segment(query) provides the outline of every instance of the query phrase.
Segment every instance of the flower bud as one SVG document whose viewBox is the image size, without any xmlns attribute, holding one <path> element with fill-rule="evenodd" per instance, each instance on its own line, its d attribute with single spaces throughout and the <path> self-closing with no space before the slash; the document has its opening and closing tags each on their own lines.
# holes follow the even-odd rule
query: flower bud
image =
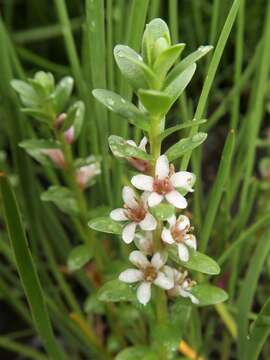
<svg viewBox="0 0 270 360">
<path fill-rule="evenodd" d="M 64 134 L 64 138 L 66 142 L 66 143 L 71 144 L 73 143 L 74 139 L 74 126 L 71 126 Z"/>
<path fill-rule="evenodd" d="M 59 114 L 55 120 L 54 127 L 55 125 L 55 128 L 59 130 L 59 128 L 60 130 L 62 126 L 67 115 L 65 114 L 67 113 L 62 113 L 60 114 Z"/>
<path fill-rule="evenodd" d="M 79 168 L 76 173 L 76 178 L 77 182 L 82 190 L 86 188 L 90 181 L 96 176 L 100 174 L 100 168 L 99 163 L 91 163 L 93 164 L 86 165 Z"/>
<path fill-rule="evenodd" d="M 57 149 L 43 149 L 42 152 L 45 155 L 49 157 L 54 164 L 55 165 L 58 167 L 63 169 L 65 166 L 65 160 L 64 155 L 62 151 L 63 150 Z"/>
</svg>

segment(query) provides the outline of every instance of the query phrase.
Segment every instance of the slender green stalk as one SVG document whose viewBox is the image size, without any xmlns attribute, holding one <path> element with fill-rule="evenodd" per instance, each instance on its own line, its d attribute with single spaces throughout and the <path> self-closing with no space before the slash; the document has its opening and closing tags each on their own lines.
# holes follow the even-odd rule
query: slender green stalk
<svg viewBox="0 0 270 360">
<path fill-rule="evenodd" d="M 24 345 L 21 344 L 16 341 L 10 339 L 9 337 L 5 336 L 0 336 L 0 347 L 6 349 L 24 356 L 28 359 L 41 360 L 48 360 L 48 358 L 39 352 L 35 350 L 31 347 Z"/>
</svg>

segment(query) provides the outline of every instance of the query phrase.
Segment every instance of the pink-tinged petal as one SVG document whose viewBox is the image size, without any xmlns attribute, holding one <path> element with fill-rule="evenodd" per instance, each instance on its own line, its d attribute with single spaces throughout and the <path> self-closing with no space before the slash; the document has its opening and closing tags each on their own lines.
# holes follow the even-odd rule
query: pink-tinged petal
<svg viewBox="0 0 270 360">
<path fill-rule="evenodd" d="M 197 249 L 197 244 L 196 237 L 193 235 L 191 234 L 186 236 L 188 237 L 185 240 L 185 244 L 195 250 Z"/>
<path fill-rule="evenodd" d="M 130 208 L 135 208 L 139 205 L 138 204 L 136 200 L 136 195 L 134 191 L 131 187 L 127 186 L 124 186 L 122 192 L 122 197 L 123 199 L 125 204 Z"/>
<path fill-rule="evenodd" d="M 128 269 L 120 273 L 119 278 L 120 281 L 127 283 L 132 283 L 140 281 L 143 279 L 143 274 L 140 270 L 136 269 Z"/>
<path fill-rule="evenodd" d="M 176 217 L 177 216 L 173 215 L 167 219 L 168 224 L 169 222 L 170 227 L 174 226 L 176 223 Z"/>
<path fill-rule="evenodd" d="M 121 208 L 117 208 L 117 209 L 112 210 L 110 214 L 111 219 L 115 221 L 124 221 L 128 220 L 128 218 L 125 213 L 125 209 Z"/>
<path fill-rule="evenodd" d="M 193 191 L 192 188 L 196 180 L 196 176 L 192 173 L 185 171 L 181 171 L 174 174 L 170 177 L 170 180 L 174 187 L 178 188 L 182 188 L 187 190 L 188 191 Z"/>
<path fill-rule="evenodd" d="M 194 295 L 189 292 L 184 290 L 179 287 L 179 293 L 182 297 L 187 298 L 191 298 L 189 299 L 193 302 L 191 303 L 198 304 L 199 302 L 199 301 Z"/>
<path fill-rule="evenodd" d="M 148 231 L 152 231 L 152 230 L 156 229 L 157 223 L 156 219 L 150 213 L 146 213 L 145 217 L 139 224 L 142 230 Z"/>
<path fill-rule="evenodd" d="M 122 238 L 125 243 L 128 244 L 132 242 L 135 236 L 135 233 L 137 224 L 134 222 L 132 222 L 125 226 L 122 233 Z"/>
<path fill-rule="evenodd" d="M 43 149 L 42 148 L 41 153 L 49 157 L 54 164 L 55 165 L 60 168 L 64 168 L 65 166 L 65 160 L 64 155 L 62 151 L 63 150 L 57 149 Z"/>
<path fill-rule="evenodd" d="M 188 217 L 184 215 L 180 215 L 177 220 L 177 228 L 180 230 L 184 230 L 185 228 L 187 231 L 190 227 L 190 221 Z"/>
<path fill-rule="evenodd" d="M 189 253 L 187 247 L 183 244 L 179 244 L 178 247 L 178 254 L 181 261 L 186 262 L 189 260 Z"/>
<path fill-rule="evenodd" d="M 157 269 L 158 270 L 164 266 L 167 260 L 168 256 L 166 252 L 158 252 L 154 254 L 151 260 L 151 265 Z"/>
<path fill-rule="evenodd" d="M 162 272 L 158 272 L 158 274 L 156 278 L 153 282 L 155 285 L 166 290 L 172 289 L 174 285 L 173 279 L 167 276 Z"/>
<path fill-rule="evenodd" d="M 150 191 L 150 193 L 153 189 L 153 177 L 146 175 L 140 174 L 132 177 L 131 182 L 133 186 L 140 190 L 146 191 Z"/>
<path fill-rule="evenodd" d="M 137 250 L 130 252 L 129 258 L 130 262 L 139 268 L 144 268 L 148 266 L 150 264 L 146 256 L 139 251 Z"/>
<path fill-rule="evenodd" d="M 150 301 L 151 297 L 151 283 L 147 282 L 142 282 L 138 287 L 137 292 L 137 296 L 138 300 L 141 304 L 145 305 Z"/>
<path fill-rule="evenodd" d="M 185 209 L 187 206 L 187 202 L 185 198 L 185 197 L 175 190 L 173 190 L 165 195 L 167 201 L 174 206 L 179 209 Z"/>
<path fill-rule="evenodd" d="M 159 179 L 163 179 L 166 178 L 169 174 L 169 162 L 166 156 L 167 155 L 162 155 L 157 159 L 156 164 L 155 170 L 155 174 Z"/>
<path fill-rule="evenodd" d="M 127 140 L 126 143 L 132 146 L 137 147 L 136 143 L 134 142 L 136 141 L 131 140 Z"/>
<path fill-rule="evenodd" d="M 76 179 L 81 189 L 84 189 L 92 178 L 96 177 L 95 176 L 100 174 L 100 167 L 98 163 L 94 163 L 92 164 L 86 165 L 79 168 L 76 172 Z"/>
<path fill-rule="evenodd" d="M 164 242 L 168 244 L 173 244 L 175 242 L 171 234 L 171 231 L 168 229 L 164 227 L 161 234 L 161 237 Z"/>
<path fill-rule="evenodd" d="M 75 132 L 74 126 L 72 126 L 67 130 L 65 131 L 64 136 L 65 141 L 69 144 L 72 144 L 74 140 L 74 136 Z"/>
<path fill-rule="evenodd" d="M 144 151 L 146 151 L 146 146 L 148 142 L 148 141 L 147 137 L 143 137 L 142 140 L 141 140 L 139 145 L 138 148 Z"/>
<path fill-rule="evenodd" d="M 150 207 L 156 206 L 156 205 L 160 204 L 163 199 L 163 195 L 161 195 L 155 192 L 153 192 L 149 195 L 148 199 L 148 203 Z"/>
</svg>

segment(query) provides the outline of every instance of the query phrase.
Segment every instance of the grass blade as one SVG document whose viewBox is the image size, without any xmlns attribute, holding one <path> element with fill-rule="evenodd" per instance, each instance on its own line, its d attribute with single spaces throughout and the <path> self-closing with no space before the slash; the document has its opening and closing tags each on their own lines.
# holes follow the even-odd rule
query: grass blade
<svg viewBox="0 0 270 360">
<path fill-rule="evenodd" d="M 36 327 L 43 341 L 45 349 L 51 358 L 57 360 L 66 358 L 61 349 L 59 348 L 54 336 L 44 300 L 44 298 L 38 276 L 27 242 L 26 236 L 23 227 L 17 203 L 12 189 L 6 176 L 2 172 L 0 175 L 0 186 L 1 190 L 6 222 L 11 245 L 13 249 L 18 270 L 29 304 Z"/>
</svg>

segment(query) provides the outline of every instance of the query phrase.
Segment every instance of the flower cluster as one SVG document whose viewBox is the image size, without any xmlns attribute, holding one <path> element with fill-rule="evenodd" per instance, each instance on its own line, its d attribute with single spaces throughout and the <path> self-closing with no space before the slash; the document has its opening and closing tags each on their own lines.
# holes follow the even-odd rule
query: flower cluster
<svg viewBox="0 0 270 360">
<path fill-rule="evenodd" d="M 131 184 L 138 190 L 143 192 L 139 195 L 130 186 L 124 186 L 122 193 L 124 204 L 122 208 L 113 209 L 110 214 L 111 219 L 124 223 L 122 234 L 122 238 L 125 243 L 129 244 L 134 241 L 139 250 L 131 251 L 129 258 L 130 262 L 138 268 L 136 269 L 128 269 L 122 272 L 119 277 L 120 280 L 127 283 L 139 283 L 137 290 L 137 297 L 140 303 L 147 304 L 151 297 L 151 284 L 155 285 L 167 291 L 168 296 L 178 296 L 189 297 L 193 303 L 199 302 L 192 294 L 190 290 L 194 283 L 187 278 L 187 272 L 182 272 L 167 265 L 168 255 L 167 251 L 168 247 L 177 245 L 180 260 L 186 262 L 189 258 L 189 254 L 188 247 L 196 249 L 196 239 L 194 235 L 189 233 L 191 229 L 189 218 L 181 213 L 177 219 L 174 214 L 167 218 L 168 227 L 155 218 L 154 214 L 150 210 L 162 203 L 167 203 L 173 206 L 177 210 L 181 210 L 187 208 L 187 200 L 183 194 L 193 191 L 192 187 L 195 182 L 195 175 L 186 171 L 175 172 L 174 166 L 170 164 L 166 156 L 162 155 L 156 160 L 154 177 L 144 174 L 138 174 L 132 177 Z M 153 239 L 157 231 L 163 246 L 159 251 L 155 251 L 155 245 Z M 136 146 L 134 142 L 129 141 L 132 146 Z M 161 232 L 156 229 L 162 225 Z M 133 164 L 136 163 L 137 159 L 133 158 Z M 144 137 L 143 144 L 147 142 Z M 145 144 L 143 148 L 145 152 Z"/>
</svg>

